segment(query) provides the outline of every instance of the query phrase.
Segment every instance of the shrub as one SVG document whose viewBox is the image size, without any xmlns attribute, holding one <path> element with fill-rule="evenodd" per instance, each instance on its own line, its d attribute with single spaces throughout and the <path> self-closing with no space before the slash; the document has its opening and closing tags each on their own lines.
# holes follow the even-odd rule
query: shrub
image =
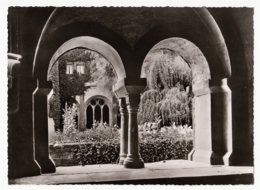
<svg viewBox="0 0 260 190">
<path fill-rule="evenodd" d="M 173 127 L 163 127 L 159 133 L 155 130 L 151 132 L 150 131 L 142 132 L 140 134 L 140 153 L 145 163 L 155 162 L 163 160 L 182 159 L 188 159 L 188 153 L 192 150 L 193 146 L 193 131 L 189 128 L 180 126 L 175 128 Z"/>
<path fill-rule="evenodd" d="M 120 136 L 119 130 L 99 124 L 97 128 L 93 129 L 89 129 L 83 132 L 79 132 L 75 134 L 70 138 L 66 135 L 61 133 L 57 133 L 51 136 L 50 140 L 55 142 L 59 140 L 63 140 L 63 143 L 70 142 L 78 142 L 77 148 L 74 146 L 74 156 L 72 156 L 72 159 L 77 159 L 78 165 L 102 164 L 115 163 L 119 160 L 120 144 Z M 145 163 L 156 162 L 156 161 L 176 159 L 187 159 L 188 153 L 192 150 L 193 144 L 193 131 L 191 127 L 183 126 L 177 126 L 173 125 L 170 127 L 163 127 L 159 130 L 145 130 L 141 127 L 139 127 L 143 129 L 139 133 L 139 137 L 140 153 Z"/>
<path fill-rule="evenodd" d="M 71 135 L 76 133 L 76 123 L 75 119 L 77 115 L 77 108 L 75 104 L 74 104 L 70 107 L 69 107 L 66 102 L 65 107 L 65 109 L 63 109 L 64 113 L 62 116 L 63 118 L 63 122 L 64 126 L 63 133 L 68 136 L 72 136 Z"/>
<path fill-rule="evenodd" d="M 145 163 L 149 163 L 163 160 L 184 159 L 188 159 L 188 153 L 192 150 L 193 146 L 193 132 L 190 128 L 180 127 L 175 128 L 171 127 L 165 132 L 154 132 L 140 133 L 139 145 L 140 147 L 140 153 Z M 75 150 L 75 154 L 77 155 L 77 160 L 79 161 L 79 165 L 100 164 L 115 163 L 119 160 L 120 145 L 118 135 L 117 138 L 118 141 L 111 141 L 112 139 L 102 142 L 92 143 L 91 145 L 88 143 L 80 144 L 78 149 Z"/>
<path fill-rule="evenodd" d="M 50 134 L 49 139 L 49 143 L 51 144 L 55 144 L 56 142 L 61 143 L 89 143 L 104 142 L 119 143 L 120 141 L 119 130 L 111 127 L 110 126 L 106 126 L 102 124 L 99 124 L 97 128 L 88 129 L 84 131 L 80 132 L 76 130 L 75 129 L 75 133 L 70 133 L 72 134 L 68 135 L 59 131 Z"/>
<path fill-rule="evenodd" d="M 75 152 L 78 162 L 78 164 L 84 166 L 84 165 L 101 164 L 116 163 L 116 162 L 119 157 L 119 155 L 120 147 L 118 143 L 112 143 L 105 142 L 101 143 L 89 143 L 79 144 L 79 148 L 75 150 Z"/>
</svg>

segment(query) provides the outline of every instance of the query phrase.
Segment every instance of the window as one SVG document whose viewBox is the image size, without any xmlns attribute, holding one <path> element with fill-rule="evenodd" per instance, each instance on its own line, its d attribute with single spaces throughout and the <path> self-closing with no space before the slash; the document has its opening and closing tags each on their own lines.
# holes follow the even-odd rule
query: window
<svg viewBox="0 0 260 190">
<path fill-rule="evenodd" d="M 73 65 L 71 63 L 67 63 L 66 72 L 66 74 L 73 74 Z"/>
<path fill-rule="evenodd" d="M 73 74 L 73 71 L 76 70 L 76 72 L 80 74 L 84 74 L 84 65 L 81 63 L 75 62 L 77 63 L 72 64 L 74 63 L 67 63 L 66 70 L 66 74 Z"/>
<path fill-rule="evenodd" d="M 84 74 L 84 66 L 82 65 L 77 65 L 76 67 L 77 73 L 82 74 Z"/>
<path fill-rule="evenodd" d="M 77 68 L 77 73 L 82 74 L 84 74 L 84 66 L 82 62 L 77 62 L 76 65 L 77 63 L 76 70 Z"/>
<path fill-rule="evenodd" d="M 106 105 L 105 101 L 102 99 L 92 99 L 89 103 L 87 107 L 86 114 L 87 121 L 86 124 L 87 128 L 92 128 L 94 120 L 95 121 L 102 122 L 102 123 L 107 122 L 105 123 L 109 124 L 109 114 L 110 114 L 108 105 Z"/>
</svg>

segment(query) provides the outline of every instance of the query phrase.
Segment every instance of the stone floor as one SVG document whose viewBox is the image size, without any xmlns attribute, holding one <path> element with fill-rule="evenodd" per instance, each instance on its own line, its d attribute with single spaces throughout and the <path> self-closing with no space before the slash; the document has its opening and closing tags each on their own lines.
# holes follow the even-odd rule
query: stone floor
<svg viewBox="0 0 260 190">
<path fill-rule="evenodd" d="M 13 180 L 9 180 L 9 184 L 89 184 L 132 184 L 254 184 L 254 179 L 253 174 L 254 170 L 253 167 L 241 167 L 213 166 L 206 164 L 184 160 L 168 160 L 170 161 L 163 162 L 149 163 L 145 164 L 145 168 L 139 169 L 126 169 L 119 165 L 113 165 L 109 164 L 101 165 L 76 166 L 70 167 L 57 167 L 56 173 L 48 174 L 44 174 L 37 176 L 20 178 Z"/>
</svg>

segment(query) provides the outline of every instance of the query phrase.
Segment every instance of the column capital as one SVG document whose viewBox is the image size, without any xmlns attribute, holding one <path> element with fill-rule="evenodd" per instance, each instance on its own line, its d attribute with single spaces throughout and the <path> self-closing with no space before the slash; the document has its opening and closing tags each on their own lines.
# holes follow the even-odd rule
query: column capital
<svg viewBox="0 0 260 190">
<path fill-rule="evenodd" d="M 231 92 L 231 91 L 227 84 L 227 80 L 226 78 L 215 81 L 203 81 L 197 84 L 193 84 L 192 86 L 192 90 L 195 96 L 199 96 L 207 94 L 220 93 L 227 93 Z"/>
<path fill-rule="evenodd" d="M 126 99 L 124 98 L 120 98 L 118 99 L 119 103 L 119 107 L 122 108 L 126 108 L 127 104 L 126 103 Z"/>
<path fill-rule="evenodd" d="M 121 115 L 128 115 L 127 104 L 126 103 L 126 99 L 124 98 L 119 98 L 119 102 L 120 112 Z"/>
<path fill-rule="evenodd" d="M 52 89 L 52 83 L 48 81 L 40 80 L 38 78 L 37 83 L 37 87 L 35 91 L 33 93 L 34 96 L 47 96 L 50 92 Z"/>
<path fill-rule="evenodd" d="M 231 91 L 227 84 L 227 79 L 225 78 L 223 79 L 222 79 L 218 82 L 220 83 L 215 84 L 214 86 L 210 86 L 210 92 L 213 93 L 227 93 L 231 92 Z"/>
<path fill-rule="evenodd" d="M 126 98 L 127 106 L 128 104 L 127 108 L 129 112 L 138 112 L 139 105 L 140 101 L 140 94 L 127 94 Z"/>
<path fill-rule="evenodd" d="M 114 85 L 113 86 L 113 91 L 117 97 L 119 99 L 125 97 L 127 93 L 125 86 L 125 80 L 123 79 L 119 81 L 116 81 L 118 82 Z"/>
<path fill-rule="evenodd" d="M 47 81 L 43 79 L 37 79 L 37 87 L 41 89 L 52 89 L 52 82 L 51 81 Z"/>
<path fill-rule="evenodd" d="M 140 79 L 141 82 L 137 84 L 133 84 L 129 83 L 126 79 L 123 79 L 119 81 L 113 86 L 113 91 L 116 95 L 118 99 L 119 98 L 126 97 L 128 93 L 129 94 L 139 94 L 143 92 L 146 86 L 146 79 Z"/>
</svg>

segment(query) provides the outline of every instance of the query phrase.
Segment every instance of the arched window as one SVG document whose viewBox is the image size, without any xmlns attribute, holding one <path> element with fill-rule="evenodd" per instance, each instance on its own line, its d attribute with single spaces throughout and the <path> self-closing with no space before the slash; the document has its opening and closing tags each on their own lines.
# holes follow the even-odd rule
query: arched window
<svg viewBox="0 0 260 190">
<path fill-rule="evenodd" d="M 101 109 L 99 105 L 96 105 L 95 108 L 95 113 L 94 117 L 95 115 L 94 119 L 99 122 L 101 122 Z"/>
<path fill-rule="evenodd" d="M 104 100 L 100 98 L 96 98 L 98 99 L 93 99 L 88 103 L 87 108 L 86 114 L 87 120 L 87 124 L 86 122 L 87 128 L 91 128 L 93 124 L 94 120 L 96 120 L 96 121 L 109 124 L 110 120 L 109 121 L 110 116 L 110 112 L 109 107 Z"/>
<path fill-rule="evenodd" d="M 103 110 L 103 122 L 106 123 L 104 122 L 109 123 L 109 109 L 107 105 L 104 105 Z"/>
<path fill-rule="evenodd" d="M 93 120 L 93 110 L 91 105 L 90 104 L 87 108 L 86 115 L 87 113 L 87 127 L 88 129 L 92 128 Z"/>
</svg>

